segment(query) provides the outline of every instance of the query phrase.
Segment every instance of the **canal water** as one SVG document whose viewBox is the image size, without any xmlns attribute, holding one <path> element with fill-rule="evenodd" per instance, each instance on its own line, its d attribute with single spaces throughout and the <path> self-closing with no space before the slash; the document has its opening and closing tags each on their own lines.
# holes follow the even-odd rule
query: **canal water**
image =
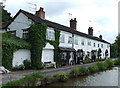
<svg viewBox="0 0 120 88">
<path fill-rule="evenodd" d="M 50 86 L 118 86 L 118 73 L 119 69 L 118 71 L 119 68 L 117 67 L 115 67 L 111 70 L 109 70 L 101 72 L 95 73 L 91 75 L 82 77 L 76 78 L 71 79 L 65 82 L 60 82 L 49 85 Z"/>
</svg>

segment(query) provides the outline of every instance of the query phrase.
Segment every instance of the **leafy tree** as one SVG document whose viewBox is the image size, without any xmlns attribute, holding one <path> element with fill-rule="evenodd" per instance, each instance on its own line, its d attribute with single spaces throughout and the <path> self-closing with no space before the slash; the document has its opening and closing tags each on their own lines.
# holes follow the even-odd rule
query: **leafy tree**
<svg viewBox="0 0 120 88">
<path fill-rule="evenodd" d="M 4 6 L 0 3 L 0 7 L 2 12 L 2 28 L 4 28 L 12 18 L 10 15 L 12 14 L 10 13 L 8 13 L 7 10 L 3 9 L 6 7 Z"/>
<path fill-rule="evenodd" d="M 110 48 L 111 54 L 110 54 L 112 58 L 116 58 L 118 55 L 118 47 L 117 43 L 113 43 L 113 45 L 112 43 Z"/>
<path fill-rule="evenodd" d="M 120 58 L 120 36 L 117 36 L 115 41 L 118 46 L 118 54 Z"/>
<path fill-rule="evenodd" d="M 120 36 L 117 36 L 115 41 L 112 45 L 111 43 L 111 51 L 110 49 L 111 53 L 111 57 L 114 57 L 115 58 L 119 56 L 120 58 Z"/>
</svg>

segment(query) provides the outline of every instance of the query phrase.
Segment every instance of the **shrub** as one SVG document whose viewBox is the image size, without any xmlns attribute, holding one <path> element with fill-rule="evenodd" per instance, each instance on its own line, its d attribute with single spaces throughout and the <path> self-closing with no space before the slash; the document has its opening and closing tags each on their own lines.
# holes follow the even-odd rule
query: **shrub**
<svg viewBox="0 0 120 88">
<path fill-rule="evenodd" d="M 96 65 L 100 71 L 102 71 L 106 70 L 106 68 L 104 64 L 105 63 L 100 62 L 99 61 Z"/>
<path fill-rule="evenodd" d="M 90 60 L 88 55 L 86 55 L 85 58 L 86 59 L 82 62 L 86 63 L 90 63 Z"/>
<path fill-rule="evenodd" d="M 44 79 L 43 78 L 43 76 L 39 73 L 34 73 L 30 75 L 28 75 L 24 78 L 22 78 L 19 80 L 11 81 L 7 83 L 2 85 L 3 88 L 6 88 L 6 86 L 13 86 L 11 87 L 17 86 L 17 88 L 21 88 L 21 86 L 36 86 L 36 82 L 38 78 Z"/>
<path fill-rule="evenodd" d="M 99 70 L 97 66 L 95 65 L 90 65 L 88 68 L 90 73 L 94 73 L 98 71 Z"/>
<path fill-rule="evenodd" d="M 106 59 L 104 63 L 104 65 L 107 67 L 105 68 L 110 68 L 114 66 L 114 64 L 111 59 Z"/>
<path fill-rule="evenodd" d="M 113 61 L 114 65 L 120 65 L 120 58 L 117 59 Z"/>
<path fill-rule="evenodd" d="M 22 63 L 21 65 L 13 67 L 13 70 L 24 70 L 25 68 L 25 67 Z"/>
<path fill-rule="evenodd" d="M 69 76 L 72 77 L 77 77 L 79 75 L 79 71 L 78 68 L 74 68 L 76 69 L 72 69 L 69 73 Z"/>
<path fill-rule="evenodd" d="M 81 76 L 90 74 L 89 73 L 89 72 L 88 68 L 87 68 L 83 66 L 82 66 L 78 69 L 79 71 L 79 75 Z"/>
<path fill-rule="evenodd" d="M 30 69 L 31 68 L 31 64 L 29 60 L 28 61 L 27 59 L 23 61 L 23 63 L 25 67 L 25 69 Z"/>
<path fill-rule="evenodd" d="M 60 81 L 65 81 L 69 78 L 68 77 L 65 72 L 60 71 L 55 75 L 53 76 L 58 79 Z"/>
</svg>

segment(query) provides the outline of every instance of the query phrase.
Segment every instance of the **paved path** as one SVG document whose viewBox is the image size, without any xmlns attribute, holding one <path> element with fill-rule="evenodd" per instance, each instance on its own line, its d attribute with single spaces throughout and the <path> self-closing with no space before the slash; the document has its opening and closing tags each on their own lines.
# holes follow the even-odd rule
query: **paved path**
<svg viewBox="0 0 120 88">
<path fill-rule="evenodd" d="M 28 70 L 18 71 L 14 71 L 14 73 L 10 74 L 0 74 L 0 79 L 2 79 L 2 84 L 4 84 L 10 81 L 17 80 L 26 76 L 27 75 L 31 74 L 35 72 L 42 72 L 40 73 L 44 76 L 51 75 L 51 76 L 55 74 L 59 71 L 62 71 L 68 73 L 72 68 L 76 68 L 82 66 L 89 67 L 87 66 L 95 64 L 98 62 L 93 62 L 95 63 L 83 64 L 78 65 L 66 66 L 58 68 L 54 69 L 56 68 L 54 68 L 43 70 Z M 1 81 L 0 83 L 1 85 Z"/>
</svg>

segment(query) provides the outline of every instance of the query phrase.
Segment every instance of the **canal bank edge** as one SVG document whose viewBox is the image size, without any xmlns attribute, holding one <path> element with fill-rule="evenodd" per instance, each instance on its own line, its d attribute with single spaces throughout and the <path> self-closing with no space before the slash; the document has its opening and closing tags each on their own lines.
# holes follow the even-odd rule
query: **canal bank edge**
<svg viewBox="0 0 120 88">
<path fill-rule="evenodd" d="M 85 69 L 85 67 L 80 67 L 81 68 L 76 68 L 71 70 L 69 73 L 69 74 L 64 73 L 66 72 L 59 72 L 56 74 L 57 75 L 44 77 L 40 74 L 42 73 L 34 73 L 30 75 L 27 75 L 26 77 L 19 80 L 13 81 L 7 83 L 2 85 L 2 88 L 5 88 L 7 86 L 17 86 L 19 88 L 22 86 L 41 86 L 45 85 L 44 86 L 48 84 L 50 84 L 54 82 L 61 81 L 63 82 L 71 78 L 72 78 L 70 74 L 71 71 L 74 70 L 72 74 L 75 74 L 75 77 L 82 76 L 84 75 L 80 75 L 80 73 L 84 73 L 85 72 L 84 76 L 85 75 L 88 75 L 92 73 L 96 73 L 94 72 L 90 72 L 90 69 L 88 69 L 89 67 Z M 107 59 L 103 64 L 103 62 L 99 62 L 96 64 L 95 65 L 99 68 L 96 70 L 101 71 L 102 71 L 112 68 L 113 66 L 117 66 L 120 65 L 120 59 L 117 59 L 113 61 L 111 59 Z M 78 71 L 82 68 L 84 68 L 80 71 Z"/>
</svg>

